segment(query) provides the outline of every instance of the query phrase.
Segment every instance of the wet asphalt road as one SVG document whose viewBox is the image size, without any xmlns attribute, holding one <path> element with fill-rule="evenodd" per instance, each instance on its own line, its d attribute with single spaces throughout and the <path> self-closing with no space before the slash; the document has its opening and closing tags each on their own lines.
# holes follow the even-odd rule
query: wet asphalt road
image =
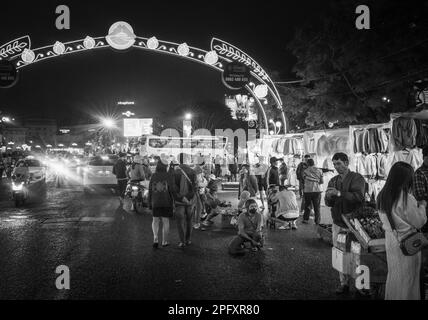
<svg viewBox="0 0 428 320">
<path fill-rule="evenodd" d="M 85 196 L 80 181 L 75 181 L 59 188 L 51 181 L 48 185 L 47 199 L 15 209 L 13 202 L 9 200 L 3 183 L 0 193 L 0 299 L 213 299 L 337 299 L 333 291 L 338 284 L 338 276 L 331 266 L 331 247 L 320 240 L 313 225 L 299 225 L 298 231 L 267 230 L 265 246 L 261 252 L 250 252 L 243 257 L 235 258 L 228 255 L 226 246 L 236 233 L 234 229 L 224 228 L 219 216 L 211 230 L 193 232 L 192 245 L 182 250 L 177 247 L 178 239 L 175 222 L 171 220 L 170 247 L 153 250 L 152 245 L 151 216 L 149 210 L 138 214 L 131 212 L 129 202 L 121 209 L 118 199 L 107 190 L 104 194 Z M 54 270 L 61 264 L 70 268 L 71 290 L 59 290 L 54 286 L 57 275 Z M 219 196 L 227 200 L 236 198 L 236 193 L 223 193 Z"/>
</svg>

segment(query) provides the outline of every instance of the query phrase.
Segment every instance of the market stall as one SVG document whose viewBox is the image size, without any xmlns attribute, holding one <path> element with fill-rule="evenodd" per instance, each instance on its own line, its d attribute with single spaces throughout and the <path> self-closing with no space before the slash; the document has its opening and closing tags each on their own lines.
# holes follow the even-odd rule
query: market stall
<svg viewBox="0 0 428 320">
<path fill-rule="evenodd" d="M 367 267 L 369 272 L 370 286 L 370 292 L 374 298 L 383 299 L 384 295 L 384 288 L 388 272 L 385 248 L 385 236 L 381 221 L 377 211 L 373 208 L 369 206 L 365 206 L 360 209 L 350 214 L 341 216 L 349 229 L 347 232 L 339 233 L 336 246 L 332 248 L 332 264 L 334 269 L 348 275 L 354 279 L 360 276 L 362 271 L 357 267 L 362 266 Z"/>
<path fill-rule="evenodd" d="M 275 157 L 283 159 L 287 166 L 288 170 L 287 184 L 294 186 L 298 185 L 296 174 L 296 169 L 302 158 L 304 152 L 303 139 L 303 134 L 293 134 L 263 136 L 263 138 L 247 142 L 248 157 L 250 165 L 254 168 L 258 164 L 260 159 L 262 159 L 262 163 L 266 169 L 270 165 L 269 160 L 270 157 Z"/>
</svg>

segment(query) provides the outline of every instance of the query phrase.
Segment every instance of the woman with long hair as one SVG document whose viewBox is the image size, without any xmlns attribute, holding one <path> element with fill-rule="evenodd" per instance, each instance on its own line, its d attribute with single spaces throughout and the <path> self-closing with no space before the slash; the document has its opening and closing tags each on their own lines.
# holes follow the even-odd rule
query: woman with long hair
<svg viewBox="0 0 428 320">
<path fill-rule="evenodd" d="M 162 246 L 168 246 L 169 244 L 168 240 L 169 232 L 169 220 L 173 215 L 174 202 L 173 201 L 175 192 L 174 189 L 174 176 L 167 172 L 167 164 L 165 164 L 159 159 L 155 172 L 150 179 L 149 188 L 149 204 L 151 211 L 152 209 L 153 217 L 152 228 L 154 237 L 153 246 L 156 249 L 159 245 L 158 235 L 160 227 L 160 222 L 162 219 Z"/>
<path fill-rule="evenodd" d="M 425 224 L 427 219 L 425 211 L 426 206 L 426 202 L 424 201 L 418 203 L 412 194 L 413 180 L 414 170 L 410 164 L 403 162 L 397 162 L 392 167 L 390 171 L 386 182 L 377 199 L 377 207 L 379 211 L 379 215 L 385 231 L 388 272 L 386 286 L 385 300 L 420 300 L 420 272 L 422 260 L 421 252 L 411 256 L 404 255 L 400 248 L 400 241 L 415 230 L 420 228 Z"/>
</svg>

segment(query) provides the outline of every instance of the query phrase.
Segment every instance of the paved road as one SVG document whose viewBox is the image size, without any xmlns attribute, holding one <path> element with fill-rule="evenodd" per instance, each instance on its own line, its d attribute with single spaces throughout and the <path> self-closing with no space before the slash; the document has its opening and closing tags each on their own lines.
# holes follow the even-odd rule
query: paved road
<svg viewBox="0 0 428 320">
<path fill-rule="evenodd" d="M 86 197 L 79 183 L 73 183 L 58 189 L 54 183 L 49 183 L 47 199 L 16 209 L 8 199 L 4 188 L 0 190 L 0 299 L 337 299 L 333 291 L 338 284 L 337 273 L 331 268 L 331 247 L 319 240 L 313 225 L 299 225 L 298 231 L 267 230 L 265 247 L 263 251 L 236 258 L 227 255 L 227 245 L 237 231 L 222 227 L 220 216 L 211 230 L 193 232 L 193 245 L 182 250 L 177 248 L 178 238 L 174 220 L 171 225 L 171 246 L 153 250 L 150 211 L 136 214 L 129 211 L 129 202 L 121 209 L 118 199 L 109 193 Z M 59 264 L 70 267 L 71 290 L 57 290 L 55 286 L 56 268 Z M 236 198 L 236 193 L 221 193 L 221 197 L 227 201 Z"/>
</svg>

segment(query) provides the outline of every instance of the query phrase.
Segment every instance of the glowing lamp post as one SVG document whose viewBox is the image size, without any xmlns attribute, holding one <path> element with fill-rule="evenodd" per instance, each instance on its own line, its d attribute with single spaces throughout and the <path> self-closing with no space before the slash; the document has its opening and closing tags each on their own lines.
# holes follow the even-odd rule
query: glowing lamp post
<svg viewBox="0 0 428 320">
<path fill-rule="evenodd" d="M 272 135 L 276 134 L 275 135 L 279 134 L 279 133 L 281 129 L 282 123 L 279 121 L 275 122 L 273 119 L 269 119 L 269 123 L 270 123 L 274 126 L 274 130 L 272 131 L 271 129 L 270 134 Z"/>
<path fill-rule="evenodd" d="M 192 114 L 190 113 L 186 113 L 185 115 L 185 119 L 183 121 L 183 137 L 190 137 L 191 133 L 192 126 L 191 125 Z"/>
<path fill-rule="evenodd" d="M 115 122 L 114 120 L 109 118 L 104 118 L 106 119 L 102 119 L 102 124 L 105 128 L 110 129 L 114 127 L 115 126 Z"/>
</svg>

